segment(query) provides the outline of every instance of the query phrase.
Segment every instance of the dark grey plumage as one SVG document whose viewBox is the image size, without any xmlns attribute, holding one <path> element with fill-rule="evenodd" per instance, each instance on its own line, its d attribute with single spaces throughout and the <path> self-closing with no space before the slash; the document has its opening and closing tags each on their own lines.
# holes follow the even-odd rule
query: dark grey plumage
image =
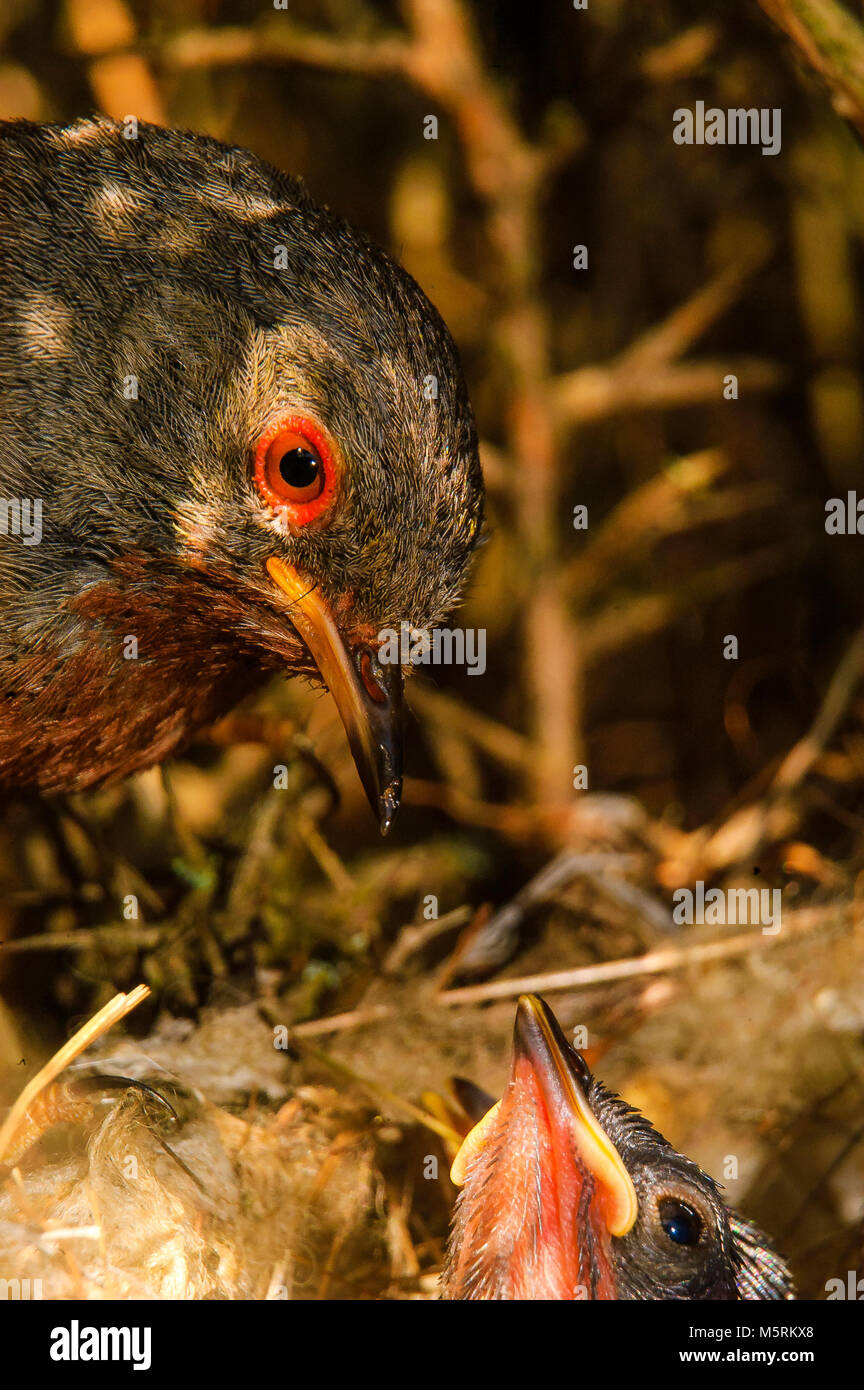
<svg viewBox="0 0 864 1390">
<path fill-rule="evenodd" d="M 408 623 L 423 628 L 441 620 L 458 600 L 482 525 L 482 490 L 473 420 L 455 347 L 440 317 L 409 275 L 352 226 L 314 201 L 302 185 L 246 152 L 200 136 L 141 125 L 131 139 L 118 124 L 100 118 L 66 127 L 0 122 L 0 498 L 42 499 L 44 535 L 37 546 L 0 534 L 0 783 L 58 789 L 88 785 L 159 759 L 276 667 L 316 673 L 263 566 L 274 553 L 309 575 L 352 635 Z M 345 462 L 341 494 L 327 525 L 294 532 L 264 506 L 250 483 L 250 452 L 274 409 L 294 409 L 325 424 Z M 122 633 L 145 633 L 138 661 L 124 660 Z M 35 738 L 35 718 L 53 727 L 54 743 Z M 111 614 L 91 595 L 112 590 Z"/>
<path fill-rule="evenodd" d="M 619 1151 L 639 1197 L 639 1217 L 631 1230 L 615 1242 L 615 1258 L 625 1275 L 626 1298 L 675 1300 L 724 1299 L 784 1300 L 793 1296 L 790 1270 L 763 1231 L 724 1203 L 719 1185 L 694 1162 L 678 1152 L 644 1116 L 592 1077 L 588 1095 L 590 1108 Z M 658 1218 L 658 1200 L 672 1194 L 696 1208 L 703 1220 L 704 1240 L 695 1248 L 672 1245 Z"/>
</svg>

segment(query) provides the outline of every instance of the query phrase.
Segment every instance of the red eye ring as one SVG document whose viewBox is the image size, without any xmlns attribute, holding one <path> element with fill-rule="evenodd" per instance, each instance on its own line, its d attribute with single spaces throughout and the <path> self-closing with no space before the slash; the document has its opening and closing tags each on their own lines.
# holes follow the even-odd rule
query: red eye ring
<svg viewBox="0 0 864 1390">
<path fill-rule="evenodd" d="M 260 498 L 294 526 L 304 526 L 322 515 L 329 507 L 335 496 L 339 478 L 335 448 L 324 430 L 309 418 L 292 414 L 275 416 L 257 442 L 254 469 L 254 482 Z"/>
</svg>

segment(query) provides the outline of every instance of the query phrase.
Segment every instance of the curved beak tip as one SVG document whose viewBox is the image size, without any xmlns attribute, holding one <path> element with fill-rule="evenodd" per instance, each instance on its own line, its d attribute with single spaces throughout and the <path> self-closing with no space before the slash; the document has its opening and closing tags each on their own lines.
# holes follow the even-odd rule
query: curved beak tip
<svg viewBox="0 0 864 1390">
<path fill-rule="evenodd" d="M 290 599 L 289 619 L 306 644 L 338 708 L 360 778 L 383 835 L 388 833 L 398 811 L 402 789 L 402 706 L 403 678 L 401 666 L 381 663 L 376 647 L 364 639 L 354 644 L 345 637 L 338 625 L 333 610 L 314 583 L 277 555 L 269 557 L 266 568 L 279 589 Z"/>
<path fill-rule="evenodd" d="M 400 778 L 390 784 L 379 796 L 377 807 L 373 804 L 373 811 L 377 810 L 381 835 L 386 836 L 392 827 L 399 810 L 402 786 Z"/>
</svg>

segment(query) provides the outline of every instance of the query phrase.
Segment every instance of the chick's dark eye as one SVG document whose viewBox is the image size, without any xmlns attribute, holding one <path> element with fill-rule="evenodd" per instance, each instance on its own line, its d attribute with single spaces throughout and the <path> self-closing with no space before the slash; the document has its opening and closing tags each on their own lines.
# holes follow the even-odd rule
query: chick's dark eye
<svg viewBox="0 0 864 1390">
<path fill-rule="evenodd" d="M 703 1225 L 701 1217 L 693 1208 L 674 1198 L 663 1198 L 658 1205 L 659 1218 L 662 1228 L 670 1241 L 679 1246 L 694 1246 L 698 1243 Z"/>
</svg>

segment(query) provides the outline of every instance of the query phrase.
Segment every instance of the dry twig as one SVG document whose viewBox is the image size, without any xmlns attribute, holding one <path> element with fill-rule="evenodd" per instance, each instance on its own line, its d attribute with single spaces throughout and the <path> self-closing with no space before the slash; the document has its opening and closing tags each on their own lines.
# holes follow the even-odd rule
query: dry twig
<svg viewBox="0 0 864 1390">
<path fill-rule="evenodd" d="M 449 990 L 437 995 L 437 1002 L 445 1006 L 468 1005 L 498 999 L 508 999 L 524 993 L 544 993 L 582 988 L 648 975 L 683 969 L 708 962 L 727 959 L 769 946 L 773 943 L 782 944 L 814 930 L 832 917 L 851 915 L 851 908 L 808 909 L 797 913 L 793 924 L 775 936 L 752 931 L 719 941 L 674 947 L 632 958 Z"/>
<path fill-rule="evenodd" d="M 119 993 L 71 1037 L 49 1060 L 25 1086 L 11 1107 L 0 1130 L 0 1162 L 20 1124 L 36 1097 L 88 1047 L 147 998 L 151 992 L 146 985 L 140 985 L 128 994 Z"/>
</svg>

